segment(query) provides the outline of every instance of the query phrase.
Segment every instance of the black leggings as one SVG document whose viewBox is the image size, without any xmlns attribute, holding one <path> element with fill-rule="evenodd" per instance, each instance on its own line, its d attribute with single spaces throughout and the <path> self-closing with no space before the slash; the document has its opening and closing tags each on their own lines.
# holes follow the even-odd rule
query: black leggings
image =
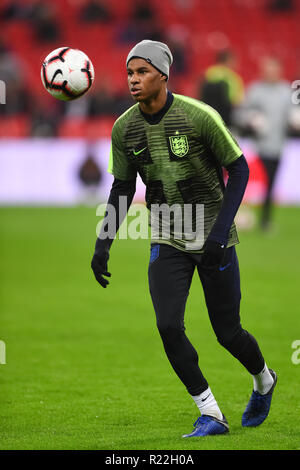
<svg viewBox="0 0 300 470">
<path fill-rule="evenodd" d="M 174 370 L 191 395 L 197 395 L 207 389 L 208 384 L 198 365 L 198 356 L 196 351 L 185 334 L 184 319 L 185 307 L 195 267 L 197 268 L 204 292 L 207 307 L 211 323 L 219 343 L 241 362 L 251 374 L 257 374 L 263 369 L 264 360 L 257 343 L 254 337 L 241 327 L 239 312 L 241 294 L 240 293 L 240 282 L 238 262 L 234 246 L 226 250 L 223 266 L 212 271 L 201 268 L 201 255 L 180 251 L 167 244 L 153 244 L 151 248 L 151 254 L 148 274 L 150 291 L 156 315 L 157 325 L 168 358 Z"/>
</svg>

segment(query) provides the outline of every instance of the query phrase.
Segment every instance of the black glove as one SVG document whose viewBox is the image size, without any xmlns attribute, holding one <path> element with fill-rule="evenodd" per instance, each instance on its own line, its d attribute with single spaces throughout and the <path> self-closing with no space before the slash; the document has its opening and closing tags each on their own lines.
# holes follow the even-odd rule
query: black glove
<svg viewBox="0 0 300 470">
<path fill-rule="evenodd" d="M 100 285 L 105 289 L 110 282 L 102 276 L 111 277 L 111 273 L 107 272 L 107 264 L 109 257 L 109 249 L 104 245 L 99 244 L 100 240 L 98 239 L 96 243 L 96 247 L 95 252 L 92 259 L 91 266 L 94 273 L 96 279 Z"/>
<path fill-rule="evenodd" d="M 203 268 L 213 269 L 217 268 L 217 267 L 222 265 L 224 259 L 226 246 L 222 244 L 210 240 L 206 240 L 203 247 L 204 248 L 204 252 L 202 256 L 201 262 L 201 266 L 205 267 Z"/>
</svg>

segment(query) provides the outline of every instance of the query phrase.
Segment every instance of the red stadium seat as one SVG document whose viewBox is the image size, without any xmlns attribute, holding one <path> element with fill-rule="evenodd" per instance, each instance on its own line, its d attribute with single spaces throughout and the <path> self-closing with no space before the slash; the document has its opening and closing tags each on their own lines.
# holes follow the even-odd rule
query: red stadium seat
<svg viewBox="0 0 300 470">
<path fill-rule="evenodd" d="M 112 128 L 115 120 L 115 118 L 110 116 L 106 116 L 108 117 L 100 117 L 89 119 L 86 124 L 86 136 L 87 138 L 96 139 L 100 137 L 110 137 Z"/>
<path fill-rule="evenodd" d="M 110 116 L 105 117 L 100 117 L 89 119 L 67 118 L 60 124 L 58 136 L 63 138 L 68 137 L 88 138 L 95 139 L 103 137 L 110 137 L 113 124 L 114 124 L 115 118 Z"/>
<path fill-rule="evenodd" d="M 58 136 L 63 138 L 68 137 L 66 138 L 73 137 L 85 137 L 86 131 L 86 121 L 85 119 L 71 118 L 67 118 L 61 123 L 59 127 Z"/>
<path fill-rule="evenodd" d="M 27 137 L 30 133 L 30 119 L 25 115 L 20 115 L 16 116 L 0 116 L 0 138 L 18 138 Z"/>
</svg>

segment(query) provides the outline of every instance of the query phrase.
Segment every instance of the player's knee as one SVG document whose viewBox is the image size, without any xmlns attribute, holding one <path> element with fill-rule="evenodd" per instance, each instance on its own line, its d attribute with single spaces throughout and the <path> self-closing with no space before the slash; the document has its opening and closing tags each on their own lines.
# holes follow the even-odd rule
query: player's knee
<svg viewBox="0 0 300 470">
<path fill-rule="evenodd" d="M 217 333 L 217 339 L 220 344 L 226 349 L 230 352 L 232 352 L 239 348 L 241 343 L 243 343 L 244 339 L 244 331 L 240 325 L 239 327 L 233 330 L 223 330 Z"/>
<path fill-rule="evenodd" d="M 158 329 L 166 352 L 169 358 L 174 364 L 178 362 L 178 355 L 180 365 L 184 357 L 187 363 L 196 363 L 198 359 L 197 353 L 187 340 L 185 333 L 185 329 L 182 324 L 174 323 L 176 324 L 164 322 L 158 324 Z"/>
<path fill-rule="evenodd" d="M 157 327 L 160 334 L 163 339 L 169 341 L 176 341 L 177 337 L 181 335 L 184 330 L 184 326 L 180 323 L 164 319 L 162 320 L 158 320 L 157 323 Z"/>
</svg>

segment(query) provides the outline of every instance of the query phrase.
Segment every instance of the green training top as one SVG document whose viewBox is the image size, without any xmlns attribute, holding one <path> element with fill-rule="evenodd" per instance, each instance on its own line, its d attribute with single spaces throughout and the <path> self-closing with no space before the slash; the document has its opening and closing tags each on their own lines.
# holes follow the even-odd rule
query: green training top
<svg viewBox="0 0 300 470">
<path fill-rule="evenodd" d="M 201 249 L 214 223 L 222 204 L 224 188 L 221 168 L 228 166 L 242 155 L 242 151 L 219 115 L 214 109 L 200 101 L 180 95 L 174 94 L 173 102 L 158 124 L 149 124 L 141 113 L 138 103 L 132 106 L 116 120 L 112 130 L 111 151 L 108 171 L 120 180 L 133 180 L 139 174 L 146 187 L 146 205 L 150 212 L 151 243 L 168 243 L 181 250 L 201 253 Z M 239 243 L 234 222 L 229 233 L 228 247 Z"/>
</svg>

